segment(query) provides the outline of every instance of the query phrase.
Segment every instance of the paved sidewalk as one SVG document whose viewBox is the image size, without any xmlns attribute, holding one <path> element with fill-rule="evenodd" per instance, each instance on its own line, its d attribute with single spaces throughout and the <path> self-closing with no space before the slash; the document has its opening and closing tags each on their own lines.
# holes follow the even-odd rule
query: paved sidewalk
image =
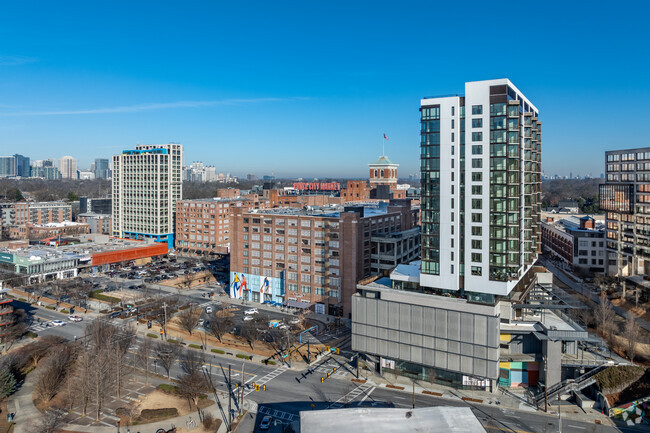
<svg viewBox="0 0 650 433">
<path fill-rule="evenodd" d="M 406 393 L 426 394 L 453 400 L 460 400 L 472 405 L 477 404 L 497 406 L 502 408 L 544 414 L 543 410 L 539 411 L 527 402 L 525 395 L 523 391 L 509 389 L 504 392 L 501 388 L 496 394 L 488 391 L 462 390 L 446 386 L 419 381 L 414 382 L 404 377 L 398 377 L 393 381 L 375 374 L 368 373 L 366 384 L 374 386 L 387 388 Z M 573 419 L 585 422 L 594 423 L 597 419 L 604 425 L 614 425 L 613 421 L 608 417 L 593 409 L 582 410 L 578 406 L 562 401 L 562 418 Z M 557 417 L 557 404 L 549 405 L 549 415 Z"/>
<path fill-rule="evenodd" d="M 32 395 L 36 376 L 33 374 L 28 375 L 22 387 L 15 393 L 9 397 L 8 403 L 8 410 L 15 413 L 14 423 L 15 421 L 14 433 L 31 433 L 31 429 L 39 422 L 42 415 L 40 411 L 33 405 Z M 128 427 L 133 433 L 154 433 L 157 429 L 162 428 L 169 429 L 173 424 L 178 428 L 186 428 L 190 419 L 194 420 L 196 427 L 202 427 L 197 415 L 194 411 L 193 413 L 154 423 L 144 424 Z M 65 430 L 80 432 L 99 433 L 116 433 L 116 427 L 112 426 L 84 426 L 72 424 L 65 425 Z M 222 420 L 221 412 L 219 408 L 219 404 L 216 403 L 202 410 L 206 413 L 210 413 L 216 419 Z M 227 408 L 227 399 L 219 395 L 221 406 Z M 223 421 L 217 433 L 225 433 L 227 429 Z M 127 427 L 121 427 L 120 432 L 127 432 Z"/>
</svg>

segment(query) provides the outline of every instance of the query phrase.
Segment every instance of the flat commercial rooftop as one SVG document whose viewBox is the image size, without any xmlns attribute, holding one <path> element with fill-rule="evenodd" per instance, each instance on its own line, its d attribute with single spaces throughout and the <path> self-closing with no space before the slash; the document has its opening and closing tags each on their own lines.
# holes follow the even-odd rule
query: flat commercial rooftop
<svg viewBox="0 0 650 433">
<path fill-rule="evenodd" d="M 469 407 L 453 407 L 439 406 L 434 407 L 410 409 L 398 408 L 356 408 L 327 410 L 305 411 L 300 412 L 300 432 L 305 433 L 377 433 L 430 432 L 461 433 L 486 433 L 486 431 L 473 413 Z"/>
</svg>

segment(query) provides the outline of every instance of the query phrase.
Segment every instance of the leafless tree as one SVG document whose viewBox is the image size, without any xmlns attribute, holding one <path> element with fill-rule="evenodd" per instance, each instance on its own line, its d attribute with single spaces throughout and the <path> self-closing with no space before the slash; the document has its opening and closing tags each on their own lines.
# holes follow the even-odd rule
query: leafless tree
<svg viewBox="0 0 650 433">
<path fill-rule="evenodd" d="M 54 407 L 45 411 L 38 421 L 32 425 L 29 430 L 30 433 L 55 433 L 61 430 L 61 429 L 66 423 L 66 415 L 64 410 Z"/>
<path fill-rule="evenodd" d="M 4 332 L 0 340 L 3 344 L 3 350 L 7 351 L 27 332 L 28 326 L 26 322 L 27 316 L 24 310 L 18 309 L 3 317 L 3 321 L 7 321 L 11 323 L 10 325 L 6 325 Z"/>
<path fill-rule="evenodd" d="M 197 372 L 201 373 L 201 369 L 205 362 L 205 357 L 204 353 L 196 350 L 190 349 L 185 349 L 180 356 L 180 364 L 181 368 L 185 374 L 192 374 Z"/>
<path fill-rule="evenodd" d="M 140 345 L 138 350 L 136 354 L 136 357 L 140 365 L 144 368 L 145 372 L 145 380 L 146 385 L 149 385 L 150 358 L 153 350 L 153 343 L 151 338 L 145 338 Z"/>
<path fill-rule="evenodd" d="M 205 393 L 208 388 L 205 377 L 203 375 L 200 371 L 196 371 L 189 374 L 184 374 L 180 379 L 178 385 L 178 393 L 189 401 L 190 407 L 193 405 L 198 408 L 198 402 L 201 395 Z"/>
<path fill-rule="evenodd" d="M 122 383 L 125 376 L 125 369 L 128 365 L 126 357 L 127 357 L 128 350 L 132 345 L 135 338 L 135 331 L 131 328 L 122 328 L 114 335 L 114 340 L 111 345 L 113 349 L 112 352 L 112 358 L 114 362 L 116 377 L 116 398 L 120 400 L 121 389 Z"/>
<path fill-rule="evenodd" d="M 79 404 L 82 416 L 86 416 L 93 397 L 93 389 L 91 381 L 95 355 L 90 351 L 83 351 L 77 360 L 73 384 L 74 388 L 75 400 Z"/>
<path fill-rule="evenodd" d="M 631 362 L 633 362 L 636 354 L 637 345 L 640 335 L 640 327 L 636 321 L 634 315 L 630 312 L 627 313 L 625 328 L 624 329 L 624 336 L 626 340 L 626 352 Z"/>
<path fill-rule="evenodd" d="M 254 348 L 255 342 L 259 341 L 262 334 L 262 330 L 268 328 L 268 321 L 262 317 L 258 316 L 250 320 L 244 321 L 241 328 L 241 335 L 250 345 L 252 350 Z"/>
<path fill-rule="evenodd" d="M 67 375 L 72 362 L 74 361 L 75 355 L 74 346 L 70 344 L 62 344 L 56 346 L 50 350 L 49 355 L 39 369 L 34 391 L 40 400 L 47 403 L 57 394 Z"/>
<path fill-rule="evenodd" d="M 601 292 L 599 304 L 596 307 L 594 314 L 597 325 L 600 330 L 606 337 L 606 338 L 611 339 L 611 334 L 614 329 L 614 323 L 615 313 L 613 309 L 612 305 L 607 296 L 606 292 Z"/>
<path fill-rule="evenodd" d="M 227 310 L 219 308 L 211 315 L 209 322 L 209 328 L 211 333 L 222 343 L 222 337 L 233 328 L 234 322 L 232 318 L 229 314 Z"/>
<path fill-rule="evenodd" d="M 200 320 L 201 310 L 194 306 L 190 305 L 190 306 L 181 312 L 178 317 L 179 319 L 179 323 L 182 329 L 188 332 L 191 336 L 194 329 L 198 324 L 199 318 Z"/>
<path fill-rule="evenodd" d="M 156 344 L 155 350 L 155 354 L 156 358 L 160 361 L 161 365 L 165 370 L 167 374 L 168 378 L 170 378 L 171 369 L 174 363 L 178 358 L 181 349 L 179 345 L 166 341 L 161 341 Z"/>
</svg>

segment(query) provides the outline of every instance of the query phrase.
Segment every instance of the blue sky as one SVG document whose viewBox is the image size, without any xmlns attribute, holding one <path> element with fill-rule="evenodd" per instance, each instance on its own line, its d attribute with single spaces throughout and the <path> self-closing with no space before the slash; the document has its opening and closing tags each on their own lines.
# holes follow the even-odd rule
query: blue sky
<svg viewBox="0 0 650 433">
<path fill-rule="evenodd" d="M 325 2 L 99 1 L 32 1 L 4 2 L 0 16 L 0 154 L 21 153 L 35 159 L 73 155 L 86 168 L 95 157 L 107 157 L 140 143 L 181 142 L 185 147 L 185 162 L 201 160 L 233 175 L 274 173 L 279 176 L 366 176 L 368 163 L 380 155 L 383 132 L 390 136 L 385 153 L 400 166 L 401 177 L 419 171 L 419 98 L 430 95 L 462 93 L 465 81 L 507 77 L 539 107 L 543 124 L 543 170 L 548 174 L 603 172 L 605 150 L 650 145 L 647 101 L 650 97 L 648 6 L 642 2 L 618 4 L 607 2 L 520 2 L 516 4 L 488 2 Z"/>
</svg>

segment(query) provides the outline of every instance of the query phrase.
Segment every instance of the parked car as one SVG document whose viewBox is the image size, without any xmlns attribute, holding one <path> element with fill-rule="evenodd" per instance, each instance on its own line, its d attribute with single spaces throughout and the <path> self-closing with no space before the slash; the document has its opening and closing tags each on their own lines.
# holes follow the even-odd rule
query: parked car
<svg viewBox="0 0 650 433">
<path fill-rule="evenodd" d="M 64 326 L 65 324 L 66 323 L 60 320 L 54 320 L 50 323 L 52 323 L 52 325 L 57 326 Z"/>
<path fill-rule="evenodd" d="M 250 308 L 252 309 L 245 310 L 244 313 L 246 315 L 251 315 L 258 314 L 259 312 L 257 308 Z"/>
<path fill-rule="evenodd" d="M 213 308 L 210 306 L 206 306 L 205 308 L 205 312 L 208 313 L 208 314 L 213 312 Z"/>
<path fill-rule="evenodd" d="M 300 324 L 301 323 L 301 319 L 297 318 L 294 318 L 289 321 L 289 324 L 294 325 Z"/>
<path fill-rule="evenodd" d="M 83 319 L 79 316 L 75 315 L 71 315 L 67 318 L 71 321 L 74 322 L 81 322 Z"/>
<path fill-rule="evenodd" d="M 266 417 L 265 415 L 260 423 L 259 428 L 262 430 L 267 430 L 270 428 L 272 420 L 272 417 L 267 415 Z"/>
<path fill-rule="evenodd" d="M 252 315 L 248 315 L 243 318 L 244 321 L 249 321 L 254 320 L 254 317 Z"/>
</svg>

